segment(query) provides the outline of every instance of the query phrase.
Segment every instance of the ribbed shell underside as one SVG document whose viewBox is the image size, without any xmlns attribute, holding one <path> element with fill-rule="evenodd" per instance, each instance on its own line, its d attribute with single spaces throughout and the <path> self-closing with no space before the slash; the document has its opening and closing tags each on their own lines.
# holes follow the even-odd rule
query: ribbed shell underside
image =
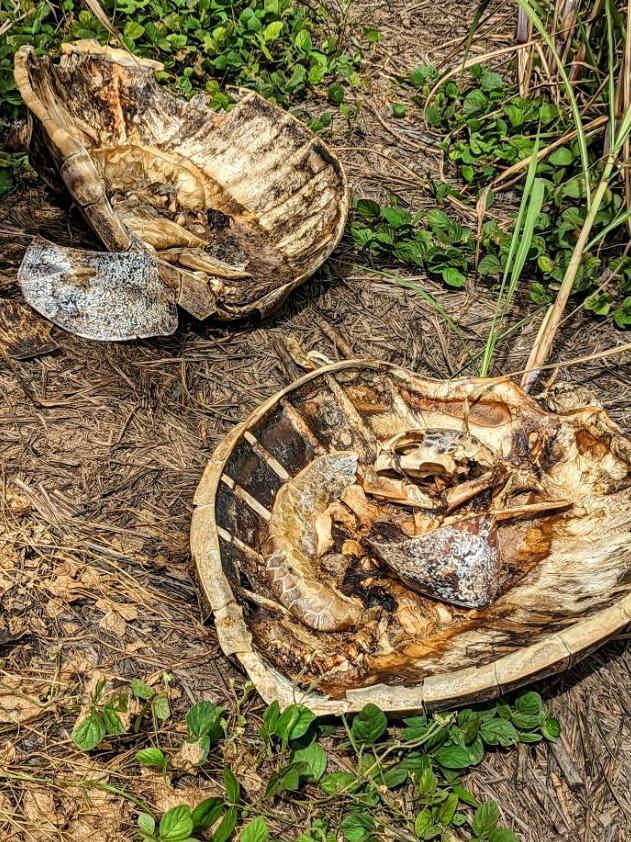
<svg viewBox="0 0 631 842">
<path fill-rule="evenodd" d="M 147 250 L 158 255 L 163 282 L 175 289 L 180 305 L 200 319 L 211 315 L 235 319 L 256 311 L 266 314 L 325 260 L 341 237 L 348 208 L 346 180 L 338 161 L 316 135 L 289 114 L 254 93 L 243 91 L 232 112 L 219 114 L 210 110 L 202 97 L 189 101 L 177 98 L 153 79 L 161 65 L 88 40 L 65 45 L 59 64 L 38 57 L 28 46 L 16 53 L 15 80 L 35 120 L 30 154 L 36 168 L 58 190 L 60 178 L 107 249 L 114 252 Z"/>
<path fill-rule="evenodd" d="M 213 608 L 220 642 L 226 654 L 236 654 L 265 698 L 291 702 L 297 685 L 307 692 L 307 702 L 321 713 L 357 709 L 370 700 L 386 709 L 403 711 L 490 698 L 537 677 L 562 670 L 629 622 L 631 615 L 631 491 L 629 481 L 631 445 L 601 409 L 590 408 L 559 414 L 547 412 L 509 381 L 472 379 L 449 382 L 428 380 L 383 363 L 349 361 L 318 370 L 267 401 L 221 443 L 209 463 L 196 494 L 191 543 L 203 589 Z M 359 474 L 373 463 L 380 444 L 406 429 L 444 428 L 459 430 L 465 428 L 514 471 L 534 471 L 546 499 L 572 501 L 567 509 L 497 525 L 503 561 L 498 596 L 486 609 L 459 608 L 413 592 L 387 566 L 362 576 L 362 565 L 379 563 L 365 557 L 366 546 L 359 548 L 348 530 L 333 531 L 331 555 L 338 569 L 315 570 L 314 582 L 334 581 L 336 590 L 362 619 L 349 630 L 319 631 L 300 621 L 281 603 L 269 570 L 270 551 L 279 546 L 270 535 L 270 523 L 278 535 L 278 500 L 306 469 L 324 456 L 356 454 Z M 289 532 L 295 529 L 296 519 L 287 518 Z"/>
</svg>

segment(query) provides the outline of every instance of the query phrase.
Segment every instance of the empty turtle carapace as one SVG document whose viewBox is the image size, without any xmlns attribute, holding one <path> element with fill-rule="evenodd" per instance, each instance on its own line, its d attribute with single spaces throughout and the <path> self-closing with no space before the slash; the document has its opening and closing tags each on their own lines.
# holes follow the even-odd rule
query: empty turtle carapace
<svg viewBox="0 0 631 842">
<path fill-rule="evenodd" d="M 590 407 L 559 413 L 548 412 L 507 379 L 429 380 L 382 362 L 345 362 L 312 372 L 270 399 L 225 438 L 209 462 L 196 494 L 191 539 L 201 584 L 212 607 L 222 650 L 238 657 L 265 698 L 290 703 L 298 685 L 307 703 L 321 713 L 358 709 L 369 701 L 398 712 L 488 698 L 545 674 L 561 670 L 629 622 L 631 615 L 631 491 L 629 480 L 631 445 L 602 409 Z"/>
<path fill-rule="evenodd" d="M 213 113 L 202 96 L 189 101 L 176 97 L 153 78 L 162 65 L 88 40 L 62 46 L 63 55 L 57 64 L 37 56 L 32 47 L 23 47 L 15 54 L 15 80 L 34 121 L 29 150 L 33 165 L 56 191 L 63 184 L 108 252 L 146 252 L 154 259 L 162 282 L 180 305 L 198 318 L 236 319 L 254 313 L 267 314 L 326 259 L 341 237 L 348 209 L 346 178 L 337 159 L 316 135 L 291 115 L 252 92 L 240 91 L 232 112 Z M 69 298 L 71 310 L 79 305 L 69 289 L 77 285 L 73 251 L 47 251 L 46 259 L 53 262 L 51 283 L 29 283 L 29 272 L 39 253 L 27 260 L 20 275 L 31 305 L 71 330 L 74 309 L 64 321 L 63 307 Z M 97 321 L 103 280 L 121 266 L 96 253 L 88 259 L 102 280 L 94 288 L 84 280 L 81 290 L 87 315 L 78 320 L 84 335 L 89 335 L 90 323 Z M 165 332 L 176 309 L 165 294 L 161 312 L 155 312 L 156 332 Z M 111 338 L 124 338 L 124 319 Z M 94 326 L 95 338 L 103 338 L 103 324 Z M 137 325 L 129 324 L 129 336 L 137 335 Z M 41 240 L 33 248 L 42 250 Z"/>
</svg>

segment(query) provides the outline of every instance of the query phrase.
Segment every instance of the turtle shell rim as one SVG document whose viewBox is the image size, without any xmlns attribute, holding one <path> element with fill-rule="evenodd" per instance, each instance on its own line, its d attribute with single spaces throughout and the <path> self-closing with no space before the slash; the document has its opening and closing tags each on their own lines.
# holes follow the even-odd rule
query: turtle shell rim
<svg viewBox="0 0 631 842">
<path fill-rule="evenodd" d="M 225 436 L 216 448 L 207 464 L 193 499 L 194 510 L 190 530 L 191 551 L 201 586 L 213 612 L 219 644 L 226 657 L 235 655 L 267 704 L 277 699 L 282 708 L 298 701 L 318 715 L 344 714 L 359 711 L 365 704 L 374 703 L 387 712 L 404 714 L 491 700 L 531 682 L 564 671 L 600 646 L 631 622 L 631 594 L 558 632 L 554 632 L 538 641 L 479 667 L 470 667 L 425 677 L 420 683 L 410 686 L 377 684 L 347 691 L 343 697 L 334 699 L 316 692 L 299 688 L 262 656 L 255 648 L 243 614 L 223 568 L 215 512 L 216 492 L 226 463 L 243 434 L 289 393 L 324 374 L 355 368 L 396 373 L 401 380 L 422 380 L 439 383 L 444 381 L 415 374 L 391 363 L 367 359 L 358 359 L 329 364 L 310 372 L 270 397 Z M 504 385 L 541 411 L 541 406 L 506 377 L 492 378 L 463 378 L 449 381 L 452 386 L 481 385 Z M 590 409 L 602 415 L 613 436 L 625 438 L 618 426 L 601 409 Z M 558 413 L 558 415 L 574 415 L 574 411 Z"/>
</svg>

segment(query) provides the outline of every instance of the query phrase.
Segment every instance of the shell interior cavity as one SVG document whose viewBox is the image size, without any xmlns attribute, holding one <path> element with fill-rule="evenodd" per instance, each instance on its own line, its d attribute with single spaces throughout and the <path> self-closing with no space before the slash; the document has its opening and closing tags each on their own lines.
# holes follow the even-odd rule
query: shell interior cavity
<svg viewBox="0 0 631 842">
<path fill-rule="evenodd" d="M 405 711 L 491 698 L 540 676 L 563 669 L 628 623 L 631 617 L 631 443 L 597 406 L 550 413 L 508 380 L 430 380 L 381 362 L 348 362 L 320 368 L 268 400 L 224 439 L 211 458 L 196 494 L 191 540 L 202 587 L 213 608 L 220 642 L 225 651 L 238 657 L 265 698 L 289 704 L 297 692 L 319 713 L 350 711 L 372 701 L 387 710 Z"/>
<path fill-rule="evenodd" d="M 298 120 L 253 92 L 240 91 L 234 109 L 224 114 L 211 111 L 202 95 L 186 102 L 155 82 L 154 74 L 162 65 L 88 40 L 63 45 L 59 63 L 38 56 L 29 45 L 15 53 L 15 81 L 34 121 L 29 152 L 32 164 L 55 191 L 64 186 L 108 252 L 145 252 L 155 258 L 159 278 L 182 307 L 198 318 L 236 319 L 254 313 L 267 314 L 326 259 L 342 235 L 348 209 L 347 181 L 339 162 L 322 141 Z M 51 311 L 51 293 L 61 299 L 76 283 L 81 260 L 72 249 L 62 250 L 47 287 L 40 295 L 30 277 L 40 243 L 26 257 L 21 274 L 22 289 L 29 290 L 31 303 L 42 312 Z M 99 328 L 95 296 L 86 301 L 82 322 L 92 325 L 86 335 L 105 333 L 112 318 L 103 310 Z M 134 276 L 131 263 L 126 269 L 135 286 L 146 279 L 145 263 Z M 103 307 L 110 306 L 109 298 L 125 296 L 125 289 L 112 282 L 113 292 L 102 300 Z M 60 311 L 58 324 L 72 330 L 72 320 Z M 104 281 L 116 263 L 104 263 L 100 275 Z M 107 337 L 120 340 L 124 322 Z M 129 337 L 136 334 L 130 321 Z M 164 332 L 163 322 L 155 333 Z"/>
</svg>

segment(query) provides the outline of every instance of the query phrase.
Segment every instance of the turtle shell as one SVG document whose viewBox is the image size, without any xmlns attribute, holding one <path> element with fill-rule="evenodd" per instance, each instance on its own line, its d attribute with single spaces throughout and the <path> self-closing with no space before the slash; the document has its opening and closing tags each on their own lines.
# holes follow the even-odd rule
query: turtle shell
<svg viewBox="0 0 631 842">
<path fill-rule="evenodd" d="M 239 90 L 237 105 L 228 113 L 213 113 L 202 95 L 186 102 L 155 82 L 161 64 L 88 40 L 62 45 L 62 55 L 57 65 L 25 45 L 15 55 L 15 79 L 34 121 L 30 150 L 33 165 L 56 191 L 61 180 L 108 252 L 145 251 L 156 257 L 162 281 L 174 291 L 178 304 L 198 318 L 236 319 L 254 313 L 267 314 L 326 259 L 341 237 L 348 210 L 347 181 L 338 160 L 316 135 L 291 115 L 253 92 Z M 71 271 L 63 268 L 74 259 L 69 251 L 52 269 L 65 283 L 76 284 Z M 104 260 L 98 270 L 103 278 L 111 266 Z M 48 299 L 42 294 L 42 308 L 52 309 Z M 47 252 L 46 259 L 53 262 L 54 253 Z"/>
<path fill-rule="evenodd" d="M 195 496 L 190 542 L 201 585 L 212 607 L 219 641 L 226 655 L 236 655 L 265 699 L 291 703 L 299 687 L 301 699 L 319 713 L 354 711 L 371 701 L 386 710 L 402 712 L 490 699 L 530 681 L 563 670 L 629 623 L 631 616 L 631 443 L 600 408 L 590 407 L 556 413 L 547 411 L 508 379 L 431 380 L 379 361 L 349 361 L 320 368 L 269 399 L 220 443 L 209 462 Z M 397 570 L 373 552 L 375 530 L 366 539 L 368 522 L 377 523 L 386 549 L 394 524 L 430 522 L 436 512 L 419 510 L 415 497 L 405 496 L 398 507 L 362 493 L 357 477 L 368 476 L 385 444 L 400 435 L 412 442 L 411 430 L 462 430 L 484 450 L 486 471 L 492 454 L 506 476 L 528 476 L 537 493 L 518 488 L 503 515 L 495 516 L 487 481 L 463 476 L 463 482 L 480 483 L 481 493 L 467 503 L 456 525 L 462 527 L 458 542 L 474 532 L 477 549 L 493 529 L 490 551 L 502 559 L 488 575 L 488 552 L 484 552 L 486 608 L 452 604 L 440 590 L 417 592 Z M 415 563 L 429 555 L 431 575 L 443 576 L 442 564 L 452 542 L 443 537 L 443 550 L 434 555 L 418 551 Z M 456 561 L 468 555 L 459 543 Z M 513 517 L 520 502 L 525 515 Z"/>
</svg>

